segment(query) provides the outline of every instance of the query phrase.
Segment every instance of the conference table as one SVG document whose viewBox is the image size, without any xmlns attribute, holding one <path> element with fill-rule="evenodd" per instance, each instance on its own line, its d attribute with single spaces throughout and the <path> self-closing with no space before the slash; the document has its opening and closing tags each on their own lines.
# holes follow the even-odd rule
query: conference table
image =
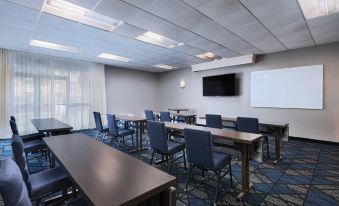
<svg viewBox="0 0 339 206">
<path fill-rule="evenodd" d="M 274 163 L 279 163 L 277 162 L 281 161 L 281 149 L 280 144 L 281 140 L 286 141 L 288 141 L 289 131 L 289 123 L 281 123 L 277 122 L 263 121 L 259 120 L 259 127 L 268 129 L 273 135 L 275 143 L 275 158 Z M 222 121 L 225 122 L 230 123 L 234 125 L 236 125 L 237 119 L 232 117 L 222 117 Z M 201 119 L 206 119 L 206 117 L 198 117 Z"/>
<path fill-rule="evenodd" d="M 58 133 L 62 132 L 63 133 L 68 133 L 74 128 L 69 125 L 55 118 L 40 118 L 38 119 L 31 119 L 31 122 L 36 129 L 37 130 L 41 133 L 46 133 L 47 135 L 48 136 L 52 136 L 54 132 L 55 133 L 57 132 Z M 49 151 L 48 154 L 50 158 L 50 165 L 51 167 L 55 167 L 55 159 L 54 155 L 51 155 L 51 158 Z"/>
<path fill-rule="evenodd" d="M 171 108 L 167 110 L 172 111 L 177 111 L 175 112 L 180 113 L 182 111 L 187 111 L 190 109 L 184 108 Z"/>
<path fill-rule="evenodd" d="M 196 122 L 196 116 L 197 116 L 196 114 L 182 113 L 170 112 L 170 115 L 174 117 L 181 118 L 179 117 L 183 118 L 187 125 L 188 124 L 195 124 Z M 159 118 L 160 114 L 160 112 L 159 111 L 155 111 L 154 113 L 156 116 L 156 118 Z"/>
<path fill-rule="evenodd" d="M 165 126 L 167 130 L 177 131 L 182 132 L 186 128 L 212 132 L 211 133 L 212 137 L 217 139 L 226 140 L 231 140 L 235 142 L 239 143 L 239 145 L 242 157 L 242 180 L 241 182 L 242 186 L 240 194 L 236 197 L 241 201 L 250 189 L 251 185 L 249 179 L 249 175 L 250 175 L 249 171 L 250 151 L 251 145 L 258 141 L 262 138 L 262 134 L 256 134 L 241 132 L 236 131 L 227 129 L 219 129 L 201 126 L 184 124 L 181 123 L 165 122 Z"/>
<path fill-rule="evenodd" d="M 123 205 L 136 205 L 141 203 L 145 205 L 155 205 L 153 201 L 160 201 L 160 205 L 168 205 L 174 206 L 176 203 L 176 178 L 122 152 L 81 133 L 70 134 L 43 138 L 49 150 L 53 153 L 79 190 L 89 204 L 98 206 Z"/>
<path fill-rule="evenodd" d="M 132 116 L 128 115 L 115 115 L 116 117 L 116 119 L 132 123 L 135 127 L 136 131 L 136 148 L 132 151 L 140 151 L 144 149 L 142 145 L 142 140 L 143 132 L 145 125 L 145 124 L 147 121 L 147 119 L 143 117 Z"/>
<path fill-rule="evenodd" d="M 174 113 L 170 114 L 174 117 L 178 117 L 180 118 L 180 117 L 184 119 L 187 125 L 188 124 L 195 124 L 196 122 L 196 116 L 198 116 L 194 114 L 178 113 Z"/>
<path fill-rule="evenodd" d="M 69 125 L 57 119 L 53 118 L 40 118 L 38 119 L 31 119 L 31 121 L 34 126 L 39 132 L 43 133 L 47 133 L 48 136 L 50 136 L 54 133 L 52 132 L 68 132 L 72 130 L 74 128 Z"/>
</svg>

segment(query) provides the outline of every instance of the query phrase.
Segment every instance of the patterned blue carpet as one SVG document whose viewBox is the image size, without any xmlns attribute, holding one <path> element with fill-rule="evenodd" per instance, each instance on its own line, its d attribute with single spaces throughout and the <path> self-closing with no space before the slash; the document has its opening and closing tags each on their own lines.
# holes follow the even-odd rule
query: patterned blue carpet
<svg viewBox="0 0 339 206">
<path fill-rule="evenodd" d="M 251 175 L 250 180 L 254 185 L 243 202 L 237 202 L 236 197 L 241 188 L 241 162 L 233 158 L 232 163 L 232 170 L 234 177 L 234 191 L 230 190 L 229 179 L 227 175 L 223 181 L 224 192 L 223 190 L 222 205 L 293 205 L 316 206 L 339 205 L 339 146 L 302 140 L 289 140 L 289 142 L 282 142 L 282 155 L 283 159 L 280 164 L 274 165 L 271 159 L 261 165 L 255 161 L 251 161 L 250 166 Z M 178 181 L 177 189 L 178 193 L 177 205 L 210 205 L 214 198 L 216 185 L 213 174 L 209 172 L 203 181 L 201 175 L 200 169 L 195 171 L 187 192 L 184 191 L 186 176 L 181 159 L 172 166 L 171 174 L 177 177 Z M 34 158 L 37 154 L 30 155 L 29 166 L 31 172 L 34 173 L 48 168 L 48 163 L 42 158 Z M 12 156 L 10 140 L 0 140 L 0 156 Z M 139 153 L 129 154 L 136 158 L 149 163 L 151 155 L 151 149 Z M 127 153 L 131 146 L 130 142 L 126 141 L 125 146 L 119 149 Z M 96 132 L 92 130 L 82 130 L 82 132 L 94 138 Z M 270 147 L 271 157 L 274 157 L 274 142 L 270 138 Z M 154 166 L 168 173 L 167 165 L 156 165 Z M 106 139 L 105 143 L 110 142 Z M 147 139 L 144 144 L 147 145 Z"/>
</svg>

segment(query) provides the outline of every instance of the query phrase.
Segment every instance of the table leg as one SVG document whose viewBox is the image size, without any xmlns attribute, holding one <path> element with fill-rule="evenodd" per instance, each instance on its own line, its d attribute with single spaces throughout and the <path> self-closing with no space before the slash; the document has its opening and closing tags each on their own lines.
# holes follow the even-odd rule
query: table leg
<svg viewBox="0 0 339 206">
<path fill-rule="evenodd" d="M 274 163 L 277 164 L 281 159 L 280 145 L 280 141 L 282 136 L 282 133 L 281 128 L 275 128 L 274 131 L 275 147 L 275 158 Z"/>
<path fill-rule="evenodd" d="M 143 128 L 144 130 L 143 126 L 143 122 L 139 122 L 139 132 L 140 132 L 139 136 L 140 142 L 139 147 L 141 147 L 137 149 L 142 150 L 143 149 L 142 142 Z"/>
<path fill-rule="evenodd" d="M 136 146 L 135 150 L 137 151 L 139 148 L 139 122 L 137 122 L 135 123 L 136 127 Z"/>
<path fill-rule="evenodd" d="M 242 188 L 240 193 L 237 197 L 237 200 L 242 200 L 243 198 L 249 190 L 250 188 L 249 173 L 249 169 L 250 151 L 250 145 L 242 143 L 240 146 L 242 157 Z"/>
</svg>

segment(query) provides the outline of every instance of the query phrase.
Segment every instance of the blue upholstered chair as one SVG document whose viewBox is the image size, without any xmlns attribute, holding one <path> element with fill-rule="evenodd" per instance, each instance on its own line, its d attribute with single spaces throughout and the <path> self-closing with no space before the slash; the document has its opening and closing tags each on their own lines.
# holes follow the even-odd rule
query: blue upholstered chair
<svg viewBox="0 0 339 206">
<path fill-rule="evenodd" d="M 46 136 L 45 134 L 41 133 L 33 133 L 31 134 L 21 135 L 21 137 L 25 143 L 26 142 L 38 140 L 42 140 L 42 138 Z M 19 135 L 19 134 L 16 122 L 16 118 L 13 116 L 11 116 L 10 119 L 10 125 L 13 135 Z M 14 123 L 16 124 L 13 124 Z"/>
<path fill-rule="evenodd" d="M 166 131 L 165 124 L 161 122 L 153 121 L 148 121 L 147 124 L 150 141 L 150 144 L 153 151 L 150 163 L 152 165 L 155 154 L 160 154 L 168 160 L 168 156 L 170 161 L 169 164 L 169 171 L 171 170 L 171 166 L 173 159 L 174 161 L 173 156 L 177 153 L 182 152 L 182 156 L 184 159 L 184 166 L 186 171 L 186 165 L 185 148 L 185 144 L 171 140 L 168 140 Z M 177 158 L 177 159 L 182 157 L 181 156 Z"/>
<path fill-rule="evenodd" d="M 28 153 L 35 152 L 39 151 L 43 153 L 41 154 L 44 154 L 44 150 L 48 148 L 47 147 L 44 142 L 43 142 L 40 137 L 40 140 L 38 140 L 26 141 L 24 144 L 24 150 L 26 155 L 26 157 Z M 24 139 L 20 136 L 19 136 L 17 126 L 15 121 L 11 118 L 10 123 L 11 128 L 13 133 L 13 135 L 15 135 L 21 138 L 22 140 Z M 47 155 L 46 156 L 47 158 Z"/>
<path fill-rule="evenodd" d="M 31 206 L 32 204 L 30 199 L 28 193 L 26 186 L 23 180 L 22 175 L 17 165 L 12 159 L 8 158 L 0 159 L 0 193 L 2 197 L 3 202 L 5 206 Z"/>
<path fill-rule="evenodd" d="M 113 138 L 115 138 L 116 139 L 118 143 L 118 147 L 116 148 L 119 148 L 121 144 L 121 141 L 124 141 L 124 138 L 127 136 L 131 136 L 132 144 L 134 148 L 134 136 L 133 136 L 135 132 L 134 130 L 126 128 L 119 128 L 117 124 L 117 121 L 115 115 L 113 115 L 107 114 L 108 128 L 108 134 L 112 136 L 112 139 L 110 143 L 111 145 L 113 142 Z"/>
<path fill-rule="evenodd" d="M 108 130 L 109 129 L 105 126 L 103 126 L 100 112 L 93 112 L 94 116 L 95 123 L 96 127 L 97 133 L 95 138 L 98 139 L 98 138 L 102 140 L 106 137 Z"/>
<path fill-rule="evenodd" d="M 24 145 L 22 139 L 17 135 L 12 136 L 12 148 L 15 161 L 19 167 L 24 181 L 28 190 L 28 193 L 31 199 L 37 199 L 38 204 L 41 198 L 47 195 L 60 191 L 66 192 L 66 188 L 72 184 L 63 169 L 59 167 L 42 171 L 43 172 L 36 173 L 31 175 L 28 170 L 27 160 L 24 151 Z"/>
<path fill-rule="evenodd" d="M 160 121 L 163 122 L 171 122 L 172 120 L 171 115 L 170 117 L 170 112 L 160 112 Z"/>
<path fill-rule="evenodd" d="M 243 117 L 237 117 L 237 131 L 245 132 L 250 133 L 258 134 L 259 132 L 259 121 L 257 118 Z M 269 151 L 269 143 L 268 138 L 267 136 L 263 136 L 264 143 L 266 143 L 266 145 L 267 157 L 270 158 Z M 253 146 L 258 147 L 257 143 Z"/>
<path fill-rule="evenodd" d="M 155 119 L 154 114 L 152 110 L 145 110 L 145 116 L 147 120 L 154 121 Z"/>
<path fill-rule="evenodd" d="M 221 115 L 211 114 L 206 114 L 206 126 L 208 127 L 222 129 L 222 119 Z"/>
<path fill-rule="evenodd" d="M 193 168 L 195 167 L 212 171 L 216 174 L 217 178 L 217 186 L 215 203 L 217 204 L 219 197 L 219 193 L 221 181 L 229 171 L 230 175 L 230 184 L 233 188 L 232 174 L 231 159 L 231 155 L 213 151 L 212 138 L 210 132 L 189 129 L 185 128 L 184 131 L 185 140 L 187 153 L 187 160 L 189 164 L 189 168 L 187 176 L 186 187 L 187 191 L 189 181 L 189 177 Z M 228 170 L 222 175 L 222 171 L 228 164 Z"/>
<path fill-rule="evenodd" d="M 4 206 L 31 206 L 32 204 L 28 194 L 27 188 L 23 179 L 19 168 L 13 160 L 9 158 L 0 159 L 0 194 L 3 200 Z M 85 206 L 88 204 L 81 198 L 75 200 L 69 201 L 69 203 L 63 206 Z"/>
</svg>

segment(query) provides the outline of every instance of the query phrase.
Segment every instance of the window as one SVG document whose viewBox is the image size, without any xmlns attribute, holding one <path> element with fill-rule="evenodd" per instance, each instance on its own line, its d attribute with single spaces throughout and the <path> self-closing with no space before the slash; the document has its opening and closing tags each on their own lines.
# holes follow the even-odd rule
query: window
<svg viewBox="0 0 339 206">
<path fill-rule="evenodd" d="M 30 120 L 34 118 L 56 118 L 71 125 L 75 129 L 82 129 L 91 127 L 92 117 L 93 110 L 105 112 L 105 106 L 99 107 L 95 104 L 91 104 L 92 99 L 99 94 L 105 92 L 105 89 L 99 86 L 94 96 L 91 87 L 93 71 L 91 70 L 96 69 L 95 75 L 98 75 L 98 71 L 102 71 L 99 74 L 104 83 L 104 69 L 103 65 L 99 66 L 94 64 L 53 57 L 49 57 L 18 52 L 11 55 L 11 59 L 12 63 L 10 67 L 11 72 L 13 97 L 13 113 L 16 117 L 18 124 L 19 133 L 30 133 L 36 131 Z"/>
</svg>

